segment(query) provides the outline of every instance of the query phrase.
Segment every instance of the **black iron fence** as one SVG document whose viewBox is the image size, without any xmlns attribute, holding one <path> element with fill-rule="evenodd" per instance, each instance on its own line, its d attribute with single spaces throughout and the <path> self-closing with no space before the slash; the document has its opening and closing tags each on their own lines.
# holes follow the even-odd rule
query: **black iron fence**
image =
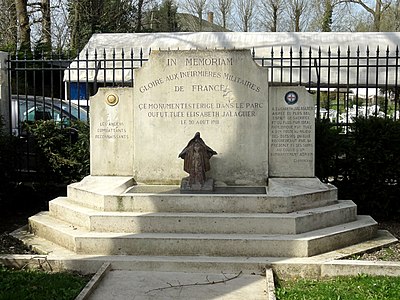
<svg viewBox="0 0 400 300">
<path fill-rule="evenodd" d="M 269 85 L 299 85 L 304 86 L 315 96 L 316 118 L 329 118 L 340 126 L 346 126 L 351 123 L 353 117 L 362 116 L 379 116 L 399 119 L 399 49 L 358 49 L 321 49 L 313 50 L 311 47 L 307 49 L 296 49 L 272 48 L 268 56 L 258 57 L 256 48 L 251 50 L 255 62 L 264 67 L 269 68 Z M 89 108 L 88 99 L 102 86 L 134 86 L 134 69 L 139 68 L 147 61 L 151 50 L 145 52 L 141 50 L 137 52 L 112 49 L 82 53 L 74 59 L 57 55 L 35 55 L 20 57 L 11 55 L 9 61 L 10 93 L 16 99 L 31 97 L 36 101 L 59 99 L 65 100 L 85 109 Z M 14 114 L 19 107 L 14 105 Z"/>
<path fill-rule="evenodd" d="M 258 56 L 257 49 L 250 49 L 255 62 L 261 66 L 269 68 L 269 85 L 305 86 L 312 94 L 315 100 L 316 118 L 328 118 L 345 132 L 355 116 L 374 116 L 399 119 L 399 49 L 380 48 L 374 49 L 340 49 L 330 49 L 327 45 L 327 49 L 302 48 L 298 49 L 288 48 L 271 48 L 268 55 Z M 11 127 L 14 135 L 20 135 L 24 132 L 21 125 L 25 121 L 31 121 L 39 119 L 54 119 L 63 124 L 75 119 L 87 120 L 87 114 L 90 108 L 89 98 L 96 93 L 98 88 L 107 86 L 116 87 L 125 86 L 132 87 L 134 83 L 134 70 L 141 67 L 149 58 L 151 50 L 143 51 L 105 49 L 82 52 L 75 58 L 59 54 L 44 54 L 10 55 L 8 60 L 10 101 L 11 105 Z"/>
<path fill-rule="evenodd" d="M 364 117 L 373 116 L 387 117 L 395 119 L 399 119 L 399 48 L 393 49 L 386 48 L 383 52 L 379 47 L 373 51 L 368 48 L 362 50 L 358 48 L 353 51 L 348 47 L 343 51 L 342 49 L 332 50 L 328 47 L 325 52 L 321 48 L 313 52 L 311 47 L 305 51 L 299 49 L 296 53 L 290 48 L 287 56 L 281 49 L 276 56 L 273 50 L 268 58 L 257 58 L 253 51 L 254 60 L 270 69 L 270 85 L 298 85 L 305 86 L 310 92 L 314 94 L 316 111 L 316 118 L 328 118 L 339 126 L 346 132 L 349 125 L 355 117 L 364 116 Z"/>
</svg>

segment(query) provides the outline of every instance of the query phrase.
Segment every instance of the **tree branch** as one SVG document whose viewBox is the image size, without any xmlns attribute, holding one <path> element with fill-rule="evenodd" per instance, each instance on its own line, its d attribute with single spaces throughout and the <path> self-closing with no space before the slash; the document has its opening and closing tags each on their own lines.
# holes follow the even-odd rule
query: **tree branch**
<svg viewBox="0 0 400 300">
<path fill-rule="evenodd" d="M 353 3 L 358 4 L 364 8 L 365 10 L 373 15 L 375 15 L 375 11 L 367 5 L 361 0 L 341 0 L 337 2 L 339 3 L 337 4 L 342 3 Z"/>
<path fill-rule="evenodd" d="M 242 271 L 239 272 L 239 273 L 232 277 L 230 277 L 228 278 L 223 272 L 222 274 L 224 275 L 225 279 L 220 280 L 216 281 L 210 281 L 207 275 L 206 280 L 208 281 L 204 282 L 198 282 L 194 283 L 184 284 L 173 285 L 168 282 L 167 281 L 168 286 L 159 288 L 151 289 L 144 293 L 147 294 L 153 291 L 160 291 L 173 288 L 179 288 L 193 286 L 198 286 L 211 285 L 216 284 L 225 283 L 229 281 L 233 280 L 239 277 L 242 273 Z"/>
</svg>

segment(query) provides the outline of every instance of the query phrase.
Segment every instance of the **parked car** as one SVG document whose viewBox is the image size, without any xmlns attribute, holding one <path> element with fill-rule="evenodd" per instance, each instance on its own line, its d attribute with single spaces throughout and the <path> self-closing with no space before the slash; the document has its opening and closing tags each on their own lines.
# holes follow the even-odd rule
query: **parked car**
<svg viewBox="0 0 400 300">
<path fill-rule="evenodd" d="M 88 113 L 86 109 L 74 103 L 60 99 L 47 97 L 26 95 L 12 95 L 11 108 L 11 115 L 12 131 L 14 135 L 20 135 L 23 122 L 32 122 L 38 120 L 53 120 L 63 126 L 68 126 L 73 121 L 80 120 L 86 122 L 88 119 Z"/>
</svg>

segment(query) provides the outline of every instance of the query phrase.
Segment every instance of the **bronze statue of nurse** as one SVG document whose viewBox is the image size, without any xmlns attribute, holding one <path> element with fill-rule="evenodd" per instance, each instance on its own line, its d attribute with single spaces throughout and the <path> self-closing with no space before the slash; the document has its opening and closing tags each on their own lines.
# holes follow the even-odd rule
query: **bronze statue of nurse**
<svg viewBox="0 0 400 300">
<path fill-rule="evenodd" d="M 195 136 L 191 139 L 187 145 L 181 152 L 179 155 L 180 158 L 184 159 L 184 171 L 189 173 L 189 177 L 182 179 L 181 190 L 190 190 L 194 191 L 211 190 L 213 189 L 213 183 L 212 179 L 208 180 L 206 178 L 206 172 L 210 170 L 210 163 L 209 161 L 212 156 L 218 154 L 213 150 L 207 146 L 200 136 L 200 132 L 196 132 Z"/>
</svg>

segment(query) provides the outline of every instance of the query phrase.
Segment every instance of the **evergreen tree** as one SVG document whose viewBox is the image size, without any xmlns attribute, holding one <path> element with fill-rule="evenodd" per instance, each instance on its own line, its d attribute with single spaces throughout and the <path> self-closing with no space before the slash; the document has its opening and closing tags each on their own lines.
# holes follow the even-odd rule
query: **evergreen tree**
<svg viewBox="0 0 400 300">
<path fill-rule="evenodd" d="M 324 4 L 325 4 L 324 10 L 322 18 L 322 23 L 321 28 L 323 32 L 331 32 L 332 19 L 333 7 L 331 0 L 325 0 Z"/>
<path fill-rule="evenodd" d="M 149 21 L 149 26 L 150 31 L 157 32 L 175 32 L 180 31 L 177 16 L 177 7 L 173 0 L 164 0 L 160 6 L 155 8 L 150 12 Z"/>
<path fill-rule="evenodd" d="M 94 33 L 134 32 L 137 24 L 136 19 L 137 10 L 130 0 L 70 0 L 68 4 L 68 8 L 70 16 L 69 24 L 71 37 L 71 49 L 75 50 L 82 49 L 83 47 Z"/>
</svg>

